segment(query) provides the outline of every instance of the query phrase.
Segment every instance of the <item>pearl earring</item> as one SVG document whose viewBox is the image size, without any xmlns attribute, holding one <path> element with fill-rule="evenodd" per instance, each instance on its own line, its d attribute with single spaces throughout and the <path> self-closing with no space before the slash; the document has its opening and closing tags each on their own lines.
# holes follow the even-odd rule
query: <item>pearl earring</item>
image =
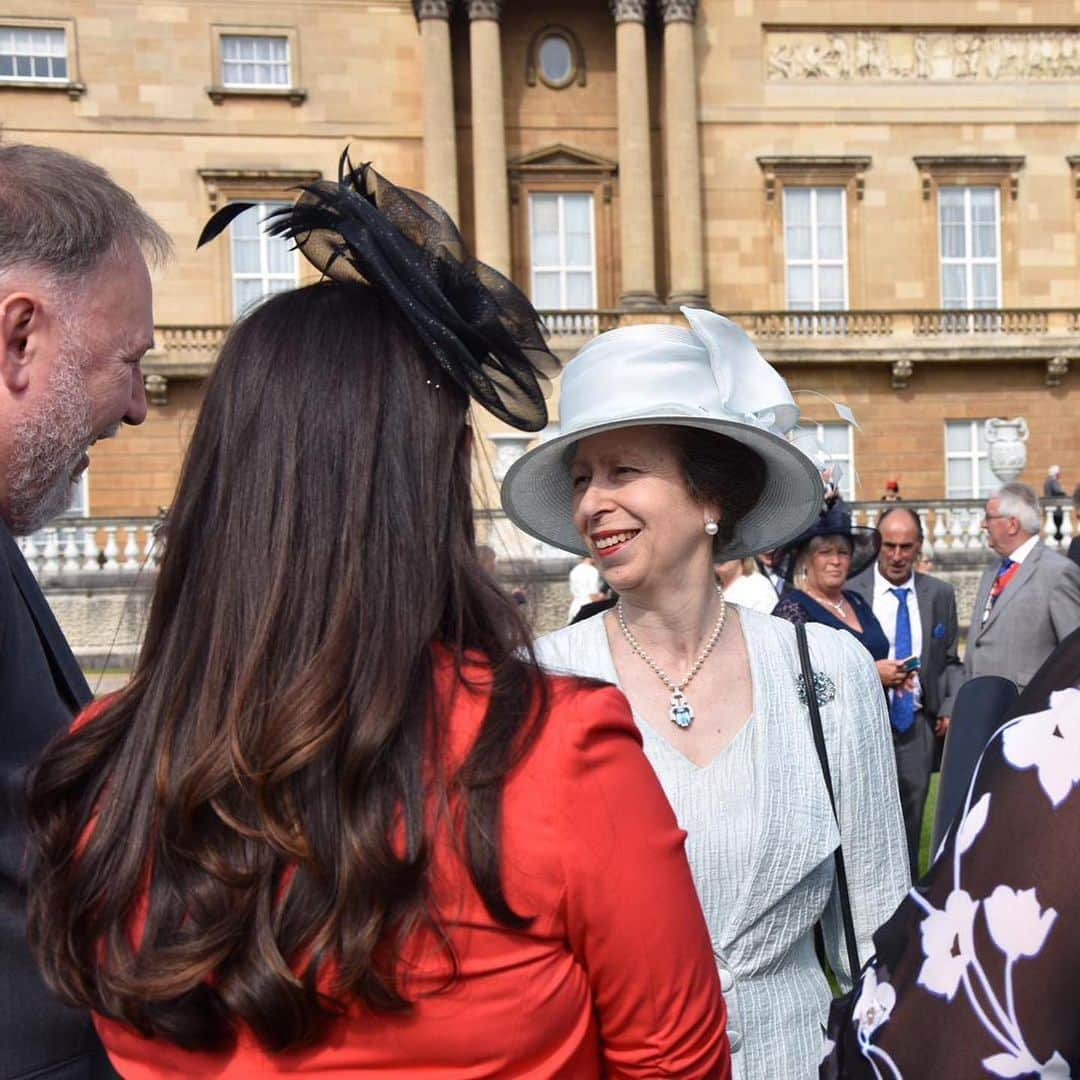
<svg viewBox="0 0 1080 1080">
<path fill-rule="evenodd" d="M 719 528 L 718 523 L 715 521 L 710 519 L 705 521 L 704 529 L 705 533 L 711 536 L 717 535 Z"/>
</svg>

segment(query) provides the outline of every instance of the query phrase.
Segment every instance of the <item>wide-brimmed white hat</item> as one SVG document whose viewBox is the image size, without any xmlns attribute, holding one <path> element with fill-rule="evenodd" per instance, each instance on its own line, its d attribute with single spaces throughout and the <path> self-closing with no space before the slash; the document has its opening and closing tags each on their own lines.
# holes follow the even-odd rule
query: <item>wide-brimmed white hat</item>
<svg viewBox="0 0 1080 1080">
<path fill-rule="evenodd" d="M 501 488 L 503 506 L 511 522 L 538 539 L 579 555 L 589 553 L 572 520 L 572 488 L 569 467 L 574 445 L 584 437 L 623 427 L 666 425 L 696 427 L 729 437 L 755 452 L 765 464 L 766 480 L 759 502 L 737 523 L 731 542 L 715 554 L 718 559 L 739 558 L 785 545 L 812 525 L 822 508 L 823 488 L 817 463 L 785 437 L 798 423 L 799 410 L 784 380 L 760 355 L 746 333 L 733 322 L 711 311 L 683 307 L 690 329 L 664 324 L 630 326 L 603 333 L 587 344 L 567 365 L 562 376 L 559 433 L 519 458 L 508 471 Z"/>
</svg>

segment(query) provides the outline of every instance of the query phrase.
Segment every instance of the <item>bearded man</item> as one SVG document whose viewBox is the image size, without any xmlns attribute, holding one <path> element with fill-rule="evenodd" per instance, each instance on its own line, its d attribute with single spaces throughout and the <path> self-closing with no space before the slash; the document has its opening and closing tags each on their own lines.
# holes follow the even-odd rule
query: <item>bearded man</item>
<svg viewBox="0 0 1080 1080">
<path fill-rule="evenodd" d="M 60 151 L 25 145 L 0 146 L 0 1077 L 75 1080 L 114 1076 L 87 1016 L 54 999 L 39 976 L 25 937 L 23 788 L 27 771 L 42 748 L 91 697 L 89 688 L 13 537 L 31 533 L 67 507 L 73 482 L 89 463 L 88 450 L 96 441 L 116 435 L 122 423 L 140 424 L 148 412 L 139 361 L 153 343 L 152 293 L 146 254 L 163 261 L 170 249 L 170 239 L 130 196 L 95 165 Z"/>
</svg>

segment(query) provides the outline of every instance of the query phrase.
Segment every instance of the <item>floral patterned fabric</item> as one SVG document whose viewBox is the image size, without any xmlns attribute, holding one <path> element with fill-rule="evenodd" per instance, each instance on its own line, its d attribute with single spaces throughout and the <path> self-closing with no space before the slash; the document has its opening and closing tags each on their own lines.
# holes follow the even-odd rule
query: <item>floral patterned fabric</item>
<svg viewBox="0 0 1080 1080">
<path fill-rule="evenodd" d="M 959 826 L 952 829 L 928 874 L 875 936 L 876 954 L 853 993 L 833 1005 L 820 1075 L 822 1079 L 922 1080 L 926 1078 L 1034 1077 L 1056 1080 L 1080 1075 L 1080 793 L 1080 688 L 1053 692 L 1046 710 L 1008 722 L 990 741 L 973 779 Z"/>
</svg>

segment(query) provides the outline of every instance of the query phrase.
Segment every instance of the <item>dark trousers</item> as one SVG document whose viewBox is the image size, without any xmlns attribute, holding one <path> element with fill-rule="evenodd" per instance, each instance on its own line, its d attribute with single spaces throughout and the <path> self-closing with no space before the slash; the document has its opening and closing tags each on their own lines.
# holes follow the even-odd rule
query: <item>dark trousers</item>
<svg viewBox="0 0 1080 1080">
<path fill-rule="evenodd" d="M 905 826 L 912 880 L 918 880 L 918 856 L 924 811 L 934 759 L 935 737 L 931 723 L 920 709 L 911 727 L 904 734 L 892 729 L 901 805 Z"/>
</svg>

